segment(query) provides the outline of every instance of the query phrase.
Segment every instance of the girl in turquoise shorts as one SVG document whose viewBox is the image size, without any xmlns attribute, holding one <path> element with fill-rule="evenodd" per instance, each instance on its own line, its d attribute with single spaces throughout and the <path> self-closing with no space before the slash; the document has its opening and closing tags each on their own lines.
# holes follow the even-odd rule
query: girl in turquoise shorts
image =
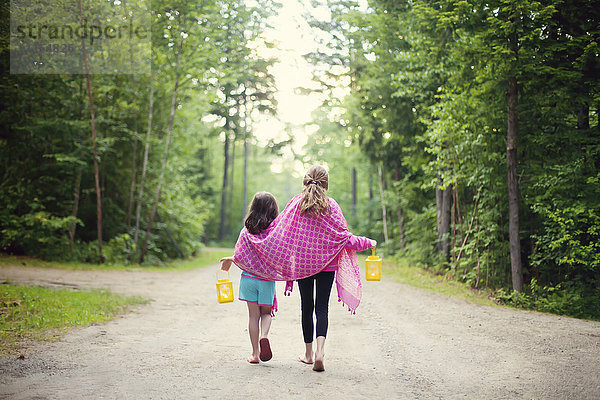
<svg viewBox="0 0 600 400">
<path fill-rule="evenodd" d="M 273 357 L 268 337 L 272 317 L 272 309 L 275 293 L 275 281 L 266 281 L 250 273 L 242 271 L 239 289 L 239 299 L 248 303 L 249 323 L 248 327 L 250 339 L 252 346 L 252 354 L 247 361 L 255 365 L 260 361 L 269 361 Z M 252 234 L 258 234 L 268 227 L 278 214 L 278 205 L 273 195 L 267 192 L 260 192 L 255 194 L 245 221 L 245 228 Z M 219 260 L 222 264 L 221 270 L 228 271 L 233 263 L 233 257 L 226 257 Z"/>
</svg>

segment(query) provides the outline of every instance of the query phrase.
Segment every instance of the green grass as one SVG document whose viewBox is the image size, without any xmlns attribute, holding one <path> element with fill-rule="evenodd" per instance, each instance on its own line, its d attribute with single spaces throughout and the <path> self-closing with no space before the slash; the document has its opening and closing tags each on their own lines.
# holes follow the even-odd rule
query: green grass
<svg viewBox="0 0 600 400">
<path fill-rule="evenodd" d="M 68 270 L 129 270 L 152 271 L 166 271 L 189 270 L 213 264 L 217 264 L 220 258 L 234 254 L 232 249 L 217 249 L 205 248 L 198 256 L 184 260 L 177 260 L 157 266 L 141 266 L 137 264 L 130 265 L 120 264 L 93 264 L 80 262 L 58 261 L 47 261 L 30 257 L 16 256 L 0 255 L 0 267 L 14 265 L 30 266 L 44 268 L 56 268 Z"/>
<path fill-rule="evenodd" d="M 499 305 L 492 300 L 492 291 L 479 290 L 473 289 L 460 282 L 454 281 L 442 275 L 437 275 L 419 267 L 410 267 L 407 262 L 401 259 L 395 259 L 391 261 L 384 261 L 383 268 L 383 272 L 390 275 L 395 281 L 415 287 L 449 296 L 462 298 L 478 304 L 497 306 Z"/>
<path fill-rule="evenodd" d="M 148 302 L 139 296 L 127 297 L 100 290 L 82 291 L 61 290 L 9 284 L 2 284 L 0 288 L 0 354 L 9 354 L 14 353 L 23 345 L 32 340 L 52 340 L 58 338 L 65 328 L 76 326 L 84 326 L 94 323 L 107 321 L 124 312 L 134 305 Z"/>
</svg>

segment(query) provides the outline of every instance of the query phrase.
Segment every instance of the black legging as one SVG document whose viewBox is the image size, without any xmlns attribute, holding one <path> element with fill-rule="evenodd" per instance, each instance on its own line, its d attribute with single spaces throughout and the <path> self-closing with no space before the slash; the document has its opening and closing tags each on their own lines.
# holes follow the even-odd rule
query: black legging
<svg viewBox="0 0 600 400">
<path fill-rule="evenodd" d="M 328 308 L 330 293 L 335 275 L 335 271 L 323 271 L 307 278 L 298 280 L 299 292 L 300 290 L 302 317 L 302 327 L 305 344 L 313 342 L 313 311 L 315 312 L 316 318 L 316 337 L 321 336 L 326 337 L 328 326 Z M 312 282 L 316 282 L 316 297 L 312 297 L 315 284 Z"/>
</svg>

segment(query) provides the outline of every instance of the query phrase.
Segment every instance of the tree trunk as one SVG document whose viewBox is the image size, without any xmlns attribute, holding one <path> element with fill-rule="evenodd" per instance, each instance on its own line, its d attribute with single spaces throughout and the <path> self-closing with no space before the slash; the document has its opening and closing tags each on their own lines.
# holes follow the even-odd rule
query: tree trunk
<svg viewBox="0 0 600 400">
<path fill-rule="evenodd" d="M 439 240 L 441 229 L 442 207 L 443 199 L 443 191 L 439 188 L 440 184 L 438 183 L 436 187 L 436 218 L 437 226 L 438 238 Z"/>
<path fill-rule="evenodd" d="M 131 180 L 127 215 L 127 221 L 128 231 L 131 226 L 131 220 L 134 202 L 137 160 L 138 131 L 137 120 L 138 115 L 137 102 L 137 84 L 134 72 L 133 49 L 131 41 L 131 35 L 129 35 L 128 44 L 129 42 L 130 64 L 131 76 L 133 92 L 133 103 L 134 107 L 133 112 L 133 121 L 134 139 L 132 156 Z M 122 1 L 125 14 L 127 16 L 127 4 L 125 0 Z"/>
<path fill-rule="evenodd" d="M 372 205 L 373 201 L 373 186 L 372 171 L 373 170 L 369 169 L 369 212 L 368 217 L 369 225 L 372 226 L 373 222 L 372 223 L 373 217 Z"/>
<path fill-rule="evenodd" d="M 403 211 L 402 209 L 399 205 L 397 208 L 397 214 L 399 230 L 400 241 L 401 249 L 405 249 L 405 239 L 404 235 L 403 216 Z"/>
<path fill-rule="evenodd" d="M 102 201 L 100 185 L 98 162 L 97 143 L 97 139 L 95 125 L 95 117 L 91 84 L 88 59 L 85 42 L 85 36 L 82 34 L 82 53 L 84 60 L 85 72 L 89 104 L 89 108 L 91 120 L 92 138 L 92 145 L 96 198 L 97 226 L 98 248 L 100 261 L 103 262 L 102 245 Z M 78 4 L 80 13 L 80 20 L 83 25 L 84 21 L 81 0 L 78 0 Z"/>
<path fill-rule="evenodd" d="M 486 249 L 486 282 L 485 287 L 486 291 L 488 289 L 489 275 L 489 245 Z"/>
<path fill-rule="evenodd" d="M 507 141 L 507 160 L 508 182 L 509 218 L 509 236 L 510 250 L 512 281 L 513 289 L 518 292 L 522 292 L 523 280 L 519 233 L 519 216 L 518 193 L 518 180 L 516 168 L 517 164 L 517 156 L 516 152 L 517 140 L 517 98 L 518 94 L 516 76 L 509 77 L 508 100 L 508 118 Z"/>
<path fill-rule="evenodd" d="M 70 215 L 77 218 L 80 197 L 80 193 L 82 173 L 82 169 L 78 167 L 75 181 L 73 209 Z M 76 228 L 77 223 L 72 223 L 69 227 L 68 233 L 69 239 L 69 248 L 72 253 L 74 246 L 74 240 Z"/>
<path fill-rule="evenodd" d="M 456 195 L 456 185 L 454 185 L 451 192 L 451 197 L 452 201 L 451 206 L 451 215 L 450 220 L 451 232 L 450 249 L 456 249 L 456 211 L 457 205 L 456 198 L 455 193 Z M 466 275 L 466 268 L 465 273 Z"/>
<path fill-rule="evenodd" d="M 401 249 L 405 248 L 405 237 L 403 222 L 403 211 L 399 201 L 396 211 L 398 222 L 398 227 Z M 400 181 L 400 174 L 399 169 L 397 161 L 394 165 L 394 178 L 396 182 Z"/>
<path fill-rule="evenodd" d="M 357 171 L 355 167 L 353 167 L 352 170 L 352 216 L 356 218 L 357 210 Z"/>
<path fill-rule="evenodd" d="M 248 137 L 248 131 L 247 122 L 248 124 L 247 101 L 246 96 L 244 91 L 244 143 L 244 156 L 243 179 L 243 209 L 242 218 L 244 219 L 247 212 L 247 180 L 248 158 L 249 154 Z"/>
<path fill-rule="evenodd" d="M 220 220 L 219 237 L 220 241 L 224 239 L 226 232 L 225 233 L 226 225 L 226 215 L 228 179 L 229 153 L 229 133 L 227 125 L 226 123 L 225 135 L 224 152 L 224 167 L 221 200 Z"/>
<path fill-rule="evenodd" d="M 381 162 L 378 165 L 379 184 L 380 188 L 380 194 L 382 211 L 383 223 L 384 242 L 387 246 L 388 241 L 387 222 L 386 212 L 386 208 L 384 200 L 383 177 L 382 167 Z"/>
<path fill-rule="evenodd" d="M 437 250 L 443 254 L 446 260 L 448 260 L 449 254 L 450 227 L 451 213 L 451 187 L 442 190 L 438 188 L 436 190 L 436 198 L 438 209 L 438 235 Z M 441 200 L 437 199 L 441 196 Z"/>
<path fill-rule="evenodd" d="M 178 50 L 175 69 L 175 81 L 173 90 L 171 107 L 168 125 L 167 135 L 165 143 L 165 148 L 157 187 L 152 210 L 150 216 L 140 256 L 140 263 L 143 263 L 154 219 L 160 198 L 162 184 L 168 158 L 168 153 L 170 141 L 172 135 L 172 131 L 176 106 L 179 81 L 179 71 L 182 47 L 183 42 L 181 39 Z"/>
<path fill-rule="evenodd" d="M 476 235 L 475 249 L 476 253 L 477 269 L 477 277 L 475 287 L 477 289 L 479 288 L 480 276 L 480 261 L 478 245 L 479 233 L 480 232 L 479 228 L 478 219 L 476 221 Z"/>
<path fill-rule="evenodd" d="M 590 127 L 589 114 L 589 104 L 585 102 L 581 102 L 580 105 L 578 112 L 578 116 L 577 127 L 579 129 L 589 129 Z"/>
<path fill-rule="evenodd" d="M 77 218 L 81 191 L 81 182 L 83 170 L 81 167 L 76 167 L 76 175 L 74 187 L 74 196 L 73 207 L 72 211 L 70 215 Z M 73 252 L 74 246 L 74 240 L 76 229 L 77 223 L 72 223 L 69 227 L 68 233 L 69 239 L 69 244 L 70 252 Z M 84 108 L 83 101 L 84 97 L 83 88 L 83 79 L 80 83 L 80 95 L 82 99 L 81 106 L 79 110 L 79 120 L 83 120 Z M 79 145 L 82 145 L 83 141 L 82 133 L 78 134 L 78 141 Z"/>
<path fill-rule="evenodd" d="M 233 199 L 234 189 L 235 167 L 236 145 L 237 133 L 235 133 L 233 139 L 231 143 L 231 147 L 230 168 L 229 166 L 230 176 L 229 180 L 228 205 L 229 203 L 227 221 L 233 221 Z"/>
<path fill-rule="evenodd" d="M 106 160 L 108 157 L 108 152 L 106 156 L 101 158 L 99 166 L 100 182 L 100 189 L 102 204 L 104 201 L 104 195 L 106 191 L 106 170 L 105 166 L 106 164 Z"/>
<path fill-rule="evenodd" d="M 151 68 L 150 83 L 149 105 L 148 126 L 146 134 L 145 143 L 144 155 L 142 169 L 142 174 L 140 180 L 137 203 L 136 210 L 136 221 L 134 235 L 134 243 L 136 247 L 136 253 L 137 253 L 140 223 L 141 211 L 144 189 L 145 180 L 147 169 L 149 153 L 150 139 L 152 129 L 153 115 L 154 93 L 154 85 L 153 80 L 154 76 L 153 71 Z"/>
<path fill-rule="evenodd" d="M 134 201 L 135 188 L 136 174 L 136 161 L 138 140 L 137 138 L 138 134 L 137 129 L 137 112 L 135 112 L 134 119 L 134 139 L 132 155 L 131 180 L 129 198 L 127 216 L 127 223 L 128 229 L 130 228 Z M 135 91 L 135 83 L 133 83 L 134 89 Z M 137 96 L 134 96 L 134 102 L 135 100 Z"/>
</svg>

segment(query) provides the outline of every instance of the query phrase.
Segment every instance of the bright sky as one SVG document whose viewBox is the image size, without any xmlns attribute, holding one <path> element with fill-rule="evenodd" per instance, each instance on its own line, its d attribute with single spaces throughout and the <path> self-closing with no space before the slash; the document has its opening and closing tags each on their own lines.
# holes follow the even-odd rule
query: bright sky
<svg viewBox="0 0 600 400">
<path fill-rule="evenodd" d="M 313 7 L 308 0 L 277 0 L 281 5 L 278 14 L 269 18 L 270 28 L 262 35 L 266 41 L 274 44 L 274 48 L 266 48 L 259 44 L 257 49 L 262 57 L 278 59 L 270 70 L 274 77 L 277 89 L 276 96 L 278 102 L 277 117 L 266 115 L 253 115 L 253 132 L 260 145 L 266 145 L 269 140 L 281 141 L 287 139 L 286 126 L 292 133 L 295 140 L 293 149 L 299 155 L 307 141 L 308 136 L 316 130 L 316 125 L 311 125 L 311 113 L 324 102 L 326 95 L 317 93 L 301 94 L 297 88 L 318 89 L 318 84 L 312 81 L 313 66 L 304 59 L 303 55 L 315 51 L 320 47 L 319 40 L 328 40 L 328 34 L 311 28 L 305 19 L 305 15 L 309 14 L 322 21 L 329 21 L 331 17 L 329 9 L 325 6 Z M 283 158 L 271 166 L 272 172 L 280 172 L 284 164 L 288 164 L 293 156 L 289 148 Z M 349 78 L 347 82 L 341 82 L 333 95 L 342 99 L 348 92 Z M 368 6 L 367 0 L 359 0 L 359 7 L 365 11 Z M 246 0 L 247 6 L 257 6 L 261 0 Z M 297 171 L 303 171 L 304 167 L 299 161 L 293 168 Z"/>
<path fill-rule="evenodd" d="M 282 5 L 278 15 L 271 17 L 269 21 L 272 27 L 265 32 L 264 37 L 276 45 L 274 49 L 265 49 L 261 52 L 264 57 L 276 57 L 279 61 L 272 67 L 271 72 L 275 78 L 277 88 L 278 114 L 277 118 L 269 116 L 262 116 L 255 121 L 254 128 L 255 135 L 262 144 L 266 143 L 269 139 L 282 140 L 287 138 L 285 131 L 286 124 L 291 125 L 296 141 L 295 148 L 299 150 L 306 142 L 307 133 L 303 125 L 311 121 L 311 112 L 320 105 L 323 99 L 321 95 L 315 93 L 308 95 L 298 93 L 297 87 L 316 88 L 316 84 L 311 80 L 313 67 L 301 56 L 317 49 L 318 45 L 315 39 L 315 32 L 310 28 L 303 15 L 308 12 L 325 19 L 329 17 L 329 10 L 315 9 L 296 0 L 280 0 Z"/>
<path fill-rule="evenodd" d="M 264 145 L 270 140 L 280 141 L 287 139 L 286 126 L 290 128 L 296 141 L 293 146 L 296 153 L 301 153 L 309 135 L 315 131 L 317 125 L 311 125 L 311 113 L 325 101 L 325 95 L 316 93 L 300 94 L 298 88 L 308 88 L 317 89 L 318 85 L 312 81 L 313 66 L 302 56 L 319 48 L 319 39 L 328 40 L 327 34 L 311 28 L 304 17 L 307 13 L 323 21 L 330 21 L 330 10 L 325 6 L 314 8 L 307 0 L 278 0 L 281 5 L 279 13 L 269 19 L 270 28 L 263 35 L 266 41 L 276 44 L 273 49 L 260 49 L 262 57 L 272 57 L 279 60 L 271 69 L 277 88 L 278 113 L 277 117 L 261 115 L 254 117 L 253 131 L 260 144 Z M 283 164 L 289 164 L 292 154 L 289 150 L 283 159 L 275 161 L 271 168 L 273 172 L 280 172 L 283 168 Z M 348 93 L 347 82 L 334 91 L 335 96 L 342 98 Z M 293 167 L 298 173 L 303 174 L 304 165 L 297 161 Z M 360 7 L 366 9 L 367 5 L 366 0 L 359 0 Z M 247 0 L 248 5 L 256 5 L 258 0 Z"/>
</svg>

